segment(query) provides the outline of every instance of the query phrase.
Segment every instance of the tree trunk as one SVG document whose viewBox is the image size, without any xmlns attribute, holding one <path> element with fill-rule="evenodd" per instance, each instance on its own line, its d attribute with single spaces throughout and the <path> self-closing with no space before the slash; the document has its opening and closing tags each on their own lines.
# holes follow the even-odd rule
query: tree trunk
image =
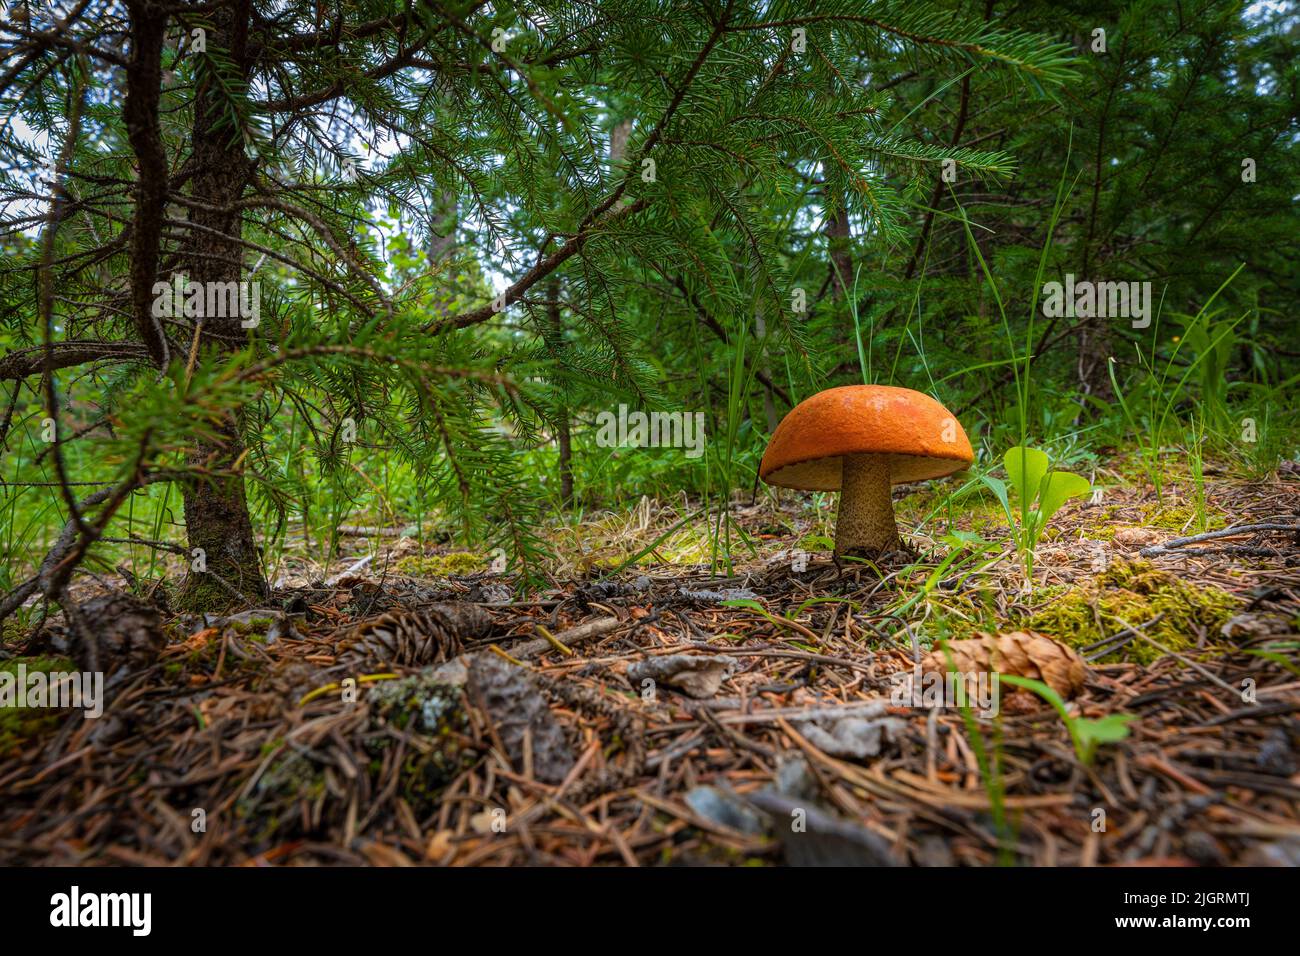
<svg viewBox="0 0 1300 956">
<path fill-rule="evenodd" d="M 187 455 L 187 462 L 204 473 L 183 484 L 184 513 L 190 548 L 203 550 L 203 564 L 193 561 L 180 603 L 193 610 L 218 610 L 237 600 L 230 588 L 250 597 L 262 597 L 267 591 L 245 494 L 242 472 L 245 448 L 241 433 L 241 415 L 232 411 L 219 423 L 212 438 L 200 441 Z M 204 205 L 189 212 L 190 221 L 200 228 L 189 232 L 185 257 L 191 282 L 243 282 L 242 212 L 225 210 L 243 195 L 251 175 L 252 162 L 245 153 L 240 131 L 226 122 L 228 108 L 211 80 L 206 81 L 197 89 L 192 157 L 192 197 Z M 236 69 L 247 79 L 247 26 L 250 14 L 248 0 L 236 0 L 232 5 L 215 8 L 206 43 L 228 52 Z M 204 352 L 228 353 L 243 343 L 246 334 L 237 315 L 200 318 L 199 345 Z"/>
<path fill-rule="evenodd" d="M 828 240 L 831 274 L 830 279 L 832 300 L 838 301 L 846 298 L 851 292 L 853 280 L 852 271 L 851 236 L 849 216 L 841 197 L 831 198 L 829 194 L 831 187 L 827 181 L 828 201 L 834 201 L 835 205 L 834 211 L 827 215 L 824 230 Z"/>
<path fill-rule="evenodd" d="M 562 505 L 566 509 L 570 508 L 573 502 L 574 488 L 572 465 L 571 437 L 569 415 L 566 407 L 560 419 L 558 426 L 559 472 Z"/>
<path fill-rule="evenodd" d="M 623 160 L 633 124 L 631 119 L 625 119 L 616 123 L 611 132 L 609 151 L 609 158 L 611 169 L 618 166 Z"/>
<path fill-rule="evenodd" d="M 567 509 L 572 505 L 573 495 L 572 453 L 570 423 L 570 409 L 563 403 L 557 410 L 556 434 L 558 447 L 558 472 L 562 507 Z M 548 336 L 551 341 L 551 350 L 554 358 L 560 359 L 564 346 L 563 329 L 560 305 L 561 285 L 556 277 L 547 282 L 547 309 Z"/>
<path fill-rule="evenodd" d="M 1080 392 L 1086 396 L 1091 396 L 1103 401 L 1112 402 L 1115 397 L 1109 374 L 1109 359 L 1113 352 L 1111 325 L 1116 320 L 1112 318 L 1100 318 L 1095 316 L 1082 322 L 1077 333 L 1077 379 Z M 1091 417 L 1092 407 L 1085 403 L 1081 408 L 1080 419 Z"/>
<path fill-rule="evenodd" d="M 767 331 L 761 301 L 755 308 L 755 333 L 760 342 L 762 352 L 759 365 L 762 376 L 759 381 L 763 386 L 762 398 L 768 433 L 774 432 L 779 422 L 776 406 L 771 385 L 771 368 L 768 360 Z"/>
<path fill-rule="evenodd" d="M 456 246 L 456 230 L 458 226 L 458 204 L 456 191 L 450 188 L 442 187 L 434 198 L 434 207 L 431 226 L 431 233 L 427 256 L 430 266 L 437 265 L 453 253 Z"/>
</svg>

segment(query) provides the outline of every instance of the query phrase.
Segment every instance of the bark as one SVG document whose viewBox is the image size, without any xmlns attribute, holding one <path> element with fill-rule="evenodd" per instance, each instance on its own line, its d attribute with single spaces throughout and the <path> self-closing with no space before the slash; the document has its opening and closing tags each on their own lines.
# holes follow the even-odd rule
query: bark
<svg viewBox="0 0 1300 956">
<path fill-rule="evenodd" d="M 842 196 L 836 196 L 830 199 L 835 205 L 834 211 L 828 214 L 824 227 L 824 232 L 828 240 L 831 273 L 830 280 L 832 299 L 838 302 L 851 293 L 853 279 L 852 272 L 851 237 L 849 215 Z M 827 185 L 828 195 L 831 189 L 829 181 Z"/>
<path fill-rule="evenodd" d="M 451 255 L 456 246 L 456 231 L 458 224 L 458 211 L 457 194 L 453 189 L 443 187 L 435 198 L 435 205 L 430 239 L 427 255 L 430 266 L 439 263 Z"/>
<path fill-rule="evenodd" d="M 456 247 L 456 231 L 458 224 L 458 205 L 456 191 L 445 186 L 435 190 L 432 200 L 430 236 L 426 251 L 427 263 L 430 270 L 440 273 L 440 280 L 448 292 L 446 300 L 433 303 L 430 312 L 444 318 L 448 316 L 450 303 L 455 298 L 452 294 L 458 277 L 452 270 L 451 260 Z"/>
<path fill-rule="evenodd" d="M 562 404 L 557 411 L 558 473 L 562 506 L 566 509 L 572 504 L 574 487 L 573 483 L 570 411 L 567 405 Z M 563 347 L 563 328 L 559 298 L 560 294 L 560 284 L 558 279 L 552 279 L 548 284 L 548 299 L 547 310 L 548 334 L 552 339 L 552 348 L 557 354 Z"/>
<path fill-rule="evenodd" d="M 147 356 L 145 348 L 135 343 L 67 340 L 63 342 L 53 342 L 48 350 L 40 346 L 13 350 L 0 357 L 0 381 L 18 380 L 48 370 L 53 371 L 99 361 L 139 362 Z"/>
<path fill-rule="evenodd" d="M 181 603 L 194 610 L 217 610 L 232 603 L 231 587 L 250 597 L 265 596 L 266 587 L 245 494 L 242 472 L 245 451 L 239 413 L 232 412 L 215 428 L 213 437 L 201 441 L 187 453 L 187 463 L 202 470 L 207 477 L 188 480 L 183 486 L 184 512 L 190 548 L 203 548 L 207 572 L 190 571 Z M 196 94 L 192 194 L 203 206 L 190 209 L 190 220 L 203 228 L 191 231 L 187 252 L 189 279 L 200 282 L 238 282 L 243 280 L 242 212 L 228 208 L 244 193 L 251 174 L 251 162 L 245 154 L 240 132 L 225 121 L 228 109 L 214 83 L 203 83 Z M 228 50 L 232 63 L 247 76 L 247 26 L 250 14 L 248 0 L 215 9 L 207 44 Z M 238 316 L 205 316 L 201 321 L 200 348 L 207 351 L 229 350 L 245 336 Z"/>
<path fill-rule="evenodd" d="M 130 243 L 130 276 L 132 312 L 137 332 L 155 366 L 164 367 L 169 359 L 169 351 L 161 325 L 152 315 L 153 293 L 162 235 L 162 220 L 168 192 L 167 165 L 159 122 L 159 106 L 162 77 L 161 62 L 167 23 L 167 9 L 152 0 L 129 0 L 131 53 L 127 68 L 127 87 L 123 111 L 129 141 L 137 160 L 137 179 L 134 191 L 134 214 Z"/>
<path fill-rule="evenodd" d="M 611 132 L 609 152 L 610 165 L 612 170 L 621 164 L 626 153 L 626 147 L 631 131 L 633 123 L 630 119 L 625 119 L 618 122 Z"/>
</svg>

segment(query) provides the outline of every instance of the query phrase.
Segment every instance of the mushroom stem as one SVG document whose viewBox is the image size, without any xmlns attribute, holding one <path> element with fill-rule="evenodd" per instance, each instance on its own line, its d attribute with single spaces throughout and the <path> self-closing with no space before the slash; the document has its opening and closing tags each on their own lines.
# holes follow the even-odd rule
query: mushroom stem
<svg viewBox="0 0 1300 956">
<path fill-rule="evenodd" d="M 836 556 L 849 555 L 872 556 L 898 550 L 900 543 L 892 505 L 889 460 L 885 455 L 853 454 L 842 457 L 841 496 L 836 528 L 835 551 Z"/>
</svg>

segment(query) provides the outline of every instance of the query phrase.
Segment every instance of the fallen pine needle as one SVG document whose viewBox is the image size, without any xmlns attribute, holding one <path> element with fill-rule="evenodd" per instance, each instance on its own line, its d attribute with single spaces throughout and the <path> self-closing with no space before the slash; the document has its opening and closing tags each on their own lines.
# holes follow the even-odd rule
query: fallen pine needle
<svg viewBox="0 0 1300 956">
<path fill-rule="evenodd" d="M 311 701 L 333 691 L 341 689 L 341 683 L 333 682 L 317 688 L 304 695 L 299 702 L 299 707 L 304 706 Z M 379 673 L 375 674 L 362 675 L 356 679 L 358 684 L 398 678 L 400 675 L 393 673 Z"/>
</svg>

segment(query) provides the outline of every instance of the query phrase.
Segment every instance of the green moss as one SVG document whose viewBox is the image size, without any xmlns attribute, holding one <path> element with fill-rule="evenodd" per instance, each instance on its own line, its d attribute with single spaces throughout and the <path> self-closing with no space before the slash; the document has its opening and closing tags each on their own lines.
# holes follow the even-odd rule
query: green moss
<svg viewBox="0 0 1300 956">
<path fill-rule="evenodd" d="M 614 555 L 616 556 L 600 556 L 583 559 L 582 566 L 589 572 L 610 572 L 620 569 L 631 555 L 625 557 Z M 640 561 L 627 564 L 628 568 L 635 567 Z"/>
<path fill-rule="evenodd" d="M 27 629 L 26 623 L 19 620 L 20 615 L 16 614 L 0 622 L 0 646 L 7 645 L 17 645 L 25 640 Z"/>
<path fill-rule="evenodd" d="M 400 573 L 414 577 L 425 578 L 446 578 L 452 576 L 473 574 L 487 570 L 490 561 L 487 556 L 471 552 L 453 552 L 445 554 L 410 556 L 399 560 L 395 566 Z"/>
<path fill-rule="evenodd" d="M 980 532 L 1007 527 L 1006 514 L 999 500 L 989 491 L 982 489 L 972 489 L 958 497 L 949 498 L 957 485 L 941 482 L 936 482 L 894 502 L 894 512 L 900 523 L 921 521 L 927 519 L 929 528 L 944 531 L 956 529 Z"/>
<path fill-rule="evenodd" d="M 1050 604 L 1059 598 L 1067 594 L 1072 589 L 1067 585 L 1060 584 L 1056 585 L 1048 585 L 1036 588 L 1033 592 L 1035 603 Z"/>
<path fill-rule="evenodd" d="M 0 755 L 5 755 L 20 749 L 23 744 L 50 731 L 58 726 L 64 711 L 53 708 L 36 708 L 17 706 L 0 706 Z M 34 657 L 19 657 L 0 662 L 0 674 L 11 674 L 15 683 L 15 694 L 19 689 L 16 685 L 19 673 L 19 665 L 25 665 L 25 673 L 29 675 L 33 673 L 75 672 L 78 668 L 71 660 L 60 657 L 38 656 Z"/>
<path fill-rule="evenodd" d="M 806 535 L 798 542 L 797 547 L 809 553 L 830 552 L 834 550 L 834 539 L 826 536 L 825 535 Z"/>
<path fill-rule="evenodd" d="M 894 502 L 895 515 L 914 515 L 919 517 L 922 512 L 933 509 L 933 495 L 927 490 L 913 492 Z"/>
<path fill-rule="evenodd" d="M 1182 534 L 1200 533 L 1196 508 L 1192 505 L 1168 506 L 1152 503 L 1144 508 L 1144 523 L 1146 527 L 1156 528 Z M 1227 517 L 1223 512 L 1206 506 L 1206 530 L 1219 530 L 1226 527 Z"/>
<path fill-rule="evenodd" d="M 1142 632 L 1173 651 L 1185 651 L 1194 646 L 1201 629 L 1215 638 L 1239 602 L 1229 593 L 1214 587 L 1199 587 L 1143 561 L 1117 561 L 1092 581 L 1053 599 L 1030 617 L 1027 626 L 1077 647 L 1093 644 L 1129 626 L 1140 626 L 1162 614 L 1159 620 Z M 1165 653 L 1139 637 L 1115 654 L 1147 664 Z M 1105 632 L 1097 625 L 1100 617 Z"/>
<path fill-rule="evenodd" d="M 245 620 L 233 620 L 228 623 L 238 635 L 243 636 L 261 637 L 264 641 L 269 630 L 275 622 L 271 617 L 252 617 Z"/>
<path fill-rule="evenodd" d="M 252 823 L 254 836 L 257 841 L 268 841 L 285 835 L 301 823 L 300 814 L 296 812 L 301 803 L 315 804 L 327 797 L 327 787 L 323 768 L 307 756 L 287 748 L 280 751 L 278 758 L 272 761 L 258 780 L 251 794 L 236 801 L 234 810 L 237 818 Z"/>
<path fill-rule="evenodd" d="M 218 613 L 223 612 L 232 605 L 232 595 L 218 583 L 211 574 L 190 573 L 176 597 L 177 609 L 199 613 L 205 612 Z"/>
</svg>

